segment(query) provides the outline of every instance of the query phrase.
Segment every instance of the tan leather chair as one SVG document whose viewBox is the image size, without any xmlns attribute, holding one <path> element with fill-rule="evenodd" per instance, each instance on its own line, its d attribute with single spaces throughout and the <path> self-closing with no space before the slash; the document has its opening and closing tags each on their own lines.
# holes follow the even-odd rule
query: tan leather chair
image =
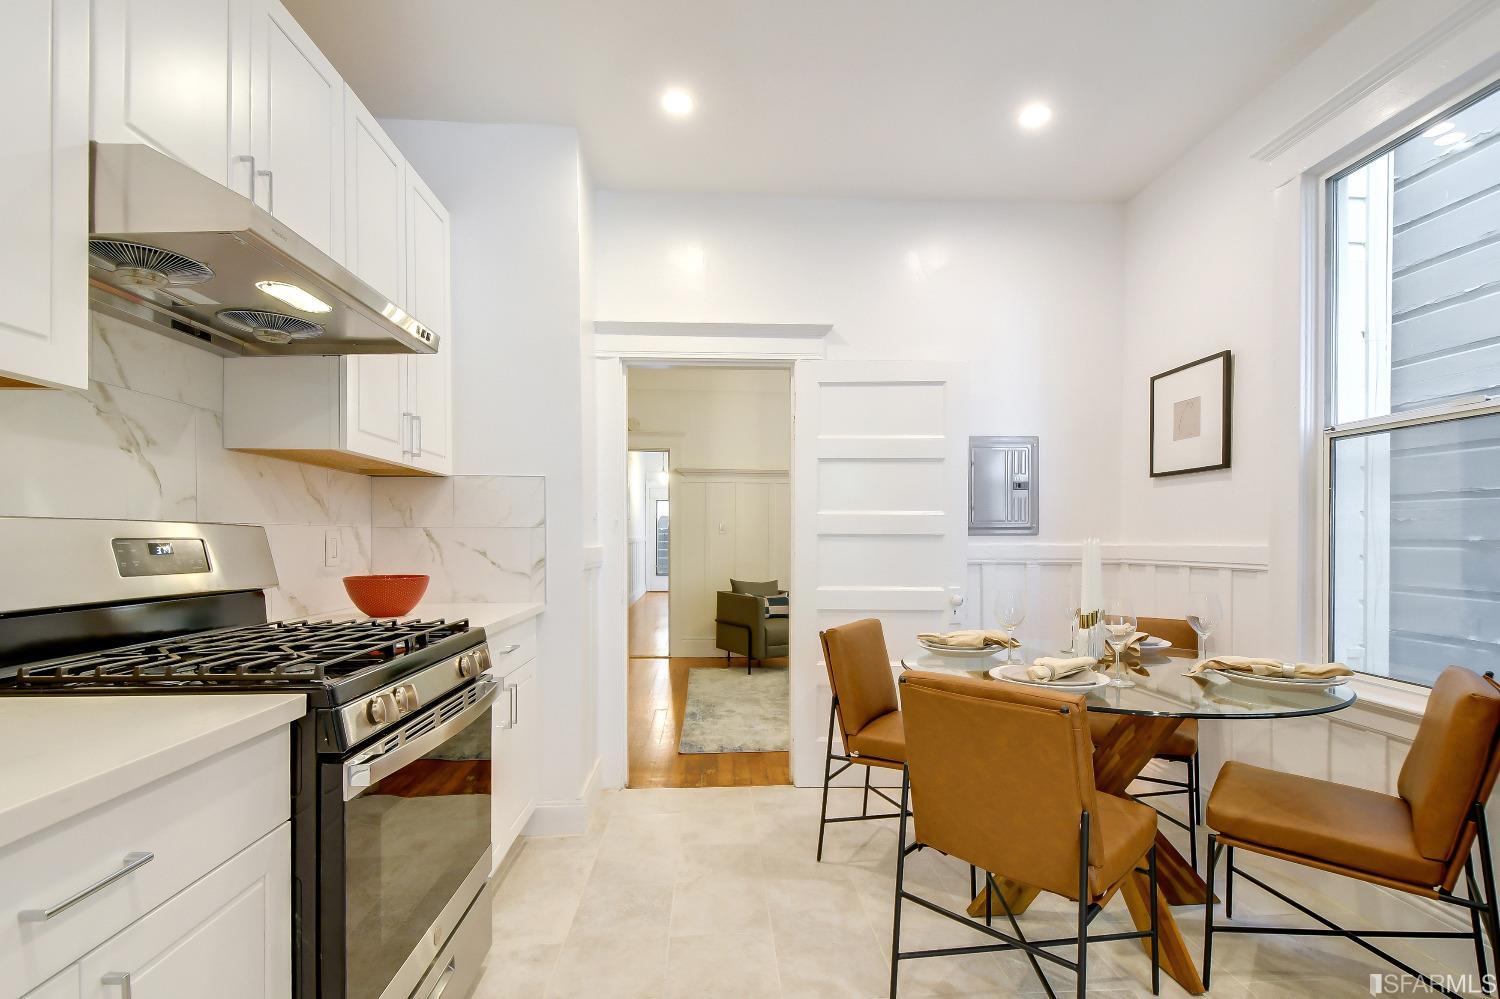
<svg viewBox="0 0 1500 999">
<path fill-rule="evenodd" d="M 913 901 L 1002 942 L 983 951 L 1023 950 L 1050 994 L 1040 959 L 1077 971 L 1077 995 L 1086 995 L 1088 926 L 1122 882 L 1146 862 L 1152 931 L 1108 935 L 1108 940 L 1151 938 L 1153 993 L 1159 987 L 1155 862 L 1156 812 L 1147 806 L 1096 790 L 1085 700 L 1079 695 L 947 674 L 908 672 L 901 676 L 901 693 L 907 733 L 907 774 L 902 791 L 902 849 L 898 856 L 892 952 L 891 997 L 896 996 L 900 960 L 974 952 L 981 948 L 965 947 L 902 953 L 900 946 L 902 901 Z M 1004 908 L 1014 935 L 1004 933 L 904 890 L 905 856 L 927 846 L 985 870 L 989 894 L 1004 900 L 994 878 L 1007 878 L 1078 902 L 1077 939 L 1028 942 L 1008 904 Z M 1047 948 L 1077 944 L 1077 961 L 1068 961 Z M 915 841 L 906 846 L 908 794 Z"/>
<path fill-rule="evenodd" d="M 869 767 L 901 770 L 905 760 L 905 740 L 899 701 L 880 622 L 875 619 L 864 619 L 820 632 L 832 696 L 828 732 L 817 857 L 820 862 L 828 823 L 898 817 L 898 813 L 869 814 L 869 796 L 872 792 L 896 808 L 899 804 L 878 788 L 871 788 Z M 826 815 L 830 782 L 855 764 L 866 766 L 861 815 L 830 818 Z M 833 753 L 833 731 L 837 722 L 844 752 Z M 833 771 L 833 761 L 842 761 L 842 766 Z"/>
<path fill-rule="evenodd" d="M 1190 864 L 1196 870 L 1198 863 L 1198 827 L 1202 821 L 1201 772 L 1198 743 L 1198 720 L 1186 719 L 1168 738 L 1154 758 L 1165 762 L 1185 764 L 1187 778 L 1183 781 L 1157 777 L 1137 777 L 1139 781 L 1169 788 L 1168 790 L 1149 791 L 1134 795 L 1137 800 L 1167 796 L 1185 795 L 1187 799 L 1187 822 L 1161 811 L 1160 816 L 1188 833 Z M 1197 654 L 1198 642 L 1196 633 L 1185 619 L 1141 617 L 1137 621 L 1137 630 L 1170 641 L 1172 650 Z M 1104 740 L 1119 716 L 1096 713 L 1090 715 L 1091 736 L 1096 744 Z"/>
<path fill-rule="evenodd" d="M 1405 936 L 1400 931 L 1348 931 L 1233 865 L 1237 848 L 1463 907 L 1470 915 L 1471 932 L 1422 932 L 1411 936 L 1472 938 L 1481 980 L 1486 974 L 1485 932 L 1489 933 L 1492 958 L 1500 969 L 1500 918 L 1484 811 L 1500 768 L 1500 688 L 1491 675 L 1450 666 L 1439 676 L 1392 795 L 1266 769 L 1231 760 L 1221 770 L 1207 805 L 1208 843 L 1208 881 L 1211 886 L 1220 852 L 1226 855 L 1225 916 L 1231 916 L 1236 873 L 1324 926 L 1314 934 L 1347 937 L 1448 997 L 1457 994 L 1369 943 L 1367 937 Z M 1203 982 L 1210 980 L 1213 936 L 1216 932 L 1279 932 L 1279 928 L 1214 924 L 1212 893 L 1206 911 Z M 1482 877 L 1476 880 L 1471 853 L 1477 841 Z M 1453 894 L 1461 874 L 1466 882 L 1466 895 Z"/>
</svg>

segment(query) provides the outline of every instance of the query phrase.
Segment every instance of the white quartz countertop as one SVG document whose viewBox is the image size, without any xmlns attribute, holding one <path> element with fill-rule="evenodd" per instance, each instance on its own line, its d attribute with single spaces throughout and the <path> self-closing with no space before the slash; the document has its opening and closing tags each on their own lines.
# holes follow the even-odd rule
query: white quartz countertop
<svg viewBox="0 0 1500 999">
<path fill-rule="evenodd" d="M 305 695 L 298 693 L 236 694 L 187 694 L 92 696 L 25 696 L 0 698 L 0 759 L 5 760 L 5 776 L 0 781 L 0 848 L 298 719 L 305 713 Z"/>
<path fill-rule="evenodd" d="M 468 619 L 471 625 L 483 627 L 492 633 L 541 615 L 546 604 L 531 602 L 503 603 L 445 603 L 424 601 L 401 618 L 420 618 L 429 619 L 442 618 L 447 620 Z M 311 615 L 312 620 L 328 619 L 345 620 L 365 617 L 353 607 L 325 615 Z"/>
</svg>

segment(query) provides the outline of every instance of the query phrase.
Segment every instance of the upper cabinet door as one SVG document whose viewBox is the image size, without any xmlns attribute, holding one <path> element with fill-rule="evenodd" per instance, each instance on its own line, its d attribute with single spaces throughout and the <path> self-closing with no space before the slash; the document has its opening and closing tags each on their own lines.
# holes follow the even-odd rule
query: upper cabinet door
<svg viewBox="0 0 1500 999">
<path fill-rule="evenodd" d="M 414 462 L 421 469 L 448 475 L 452 466 L 451 431 L 451 362 L 454 345 L 450 300 L 450 225 L 447 210 L 413 170 L 407 170 L 408 310 L 417 320 L 440 334 L 439 351 L 431 355 L 413 355 L 407 359 L 412 370 L 410 410 L 415 418 L 411 448 Z"/>
<path fill-rule="evenodd" d="M 95 0 L 93 13 L 92 138 L 105 143 L 146 143 L 180 160 L 202 174 L 247 195 L 252 181 L 250 122 L 250 68 L 252 0 Z"/>
<path fill-rule="evenodd" d="M 87 265 L 89 17 L 88 0 L 12 0 L 5 5 L 5 28 L 0 33 L 0 87 L 13 96 L 6 109 L 4 148 L 0 158 L 0 213 L 4 231 L 0 243 L 0 386 L 35 384 L 86 387 L 88 379 Z"/>
<path fill-rule="evenodd" d="M 344 84 L 334 68 L 278 0 L 266 0 L 253 25 L 251 112 L 256 174 L 254 196 L 257 203 L 316 246 L 342 262 L 344 255 Z"/>
<path fill-rule="evenodd" d="M 396 305 L 406 308 L 406 163 L 399 150 L 354 93 L 345 88 L 345 116 L 346 266 Z"/>
</svg>

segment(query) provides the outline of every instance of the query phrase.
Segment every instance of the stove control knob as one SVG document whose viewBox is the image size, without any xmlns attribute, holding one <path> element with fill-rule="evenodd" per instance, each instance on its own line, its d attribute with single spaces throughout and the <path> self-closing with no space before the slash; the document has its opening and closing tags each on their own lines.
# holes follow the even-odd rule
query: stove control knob
<svg viewBox="0 0 1500 999">
<path fill-rule="evenodd" d="M 463 654 L 458 659 L 457 671 L 459 676 L 463 678 L 471 677 L 476 675 L 477 671 L 475 658 L 469 654 Z"/>
<path fill-rule="evenodd" d="M 392 690 L 392 694 L 398 714 L 402 714 L 409 710 L 411 706 L 408 701 L 408 694 L 406 686 L 397 686 Z"/>
<path fill-rule="evenodd" d="M 378 725 L 386 721 L 388 714 L 386 703 L 379 697 L 374 697 L 367 703 L 366 716 L 370 723 Z"/>
</svg>

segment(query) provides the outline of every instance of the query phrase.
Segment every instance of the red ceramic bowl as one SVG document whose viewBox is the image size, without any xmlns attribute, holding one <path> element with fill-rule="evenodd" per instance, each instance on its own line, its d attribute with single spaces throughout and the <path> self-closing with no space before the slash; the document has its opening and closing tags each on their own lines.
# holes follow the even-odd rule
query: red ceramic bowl
<svg viewBox="0 0 1500 999">
<path fill-rule="evenodd" d="M 344 585 L 352 601 L 359 610 L 372 618 L 387 618 L 404 616 L 413 609 L 425 593 L 431 578 L 427 575 L 351 575 L 343 578 Z"/>
</svg>

